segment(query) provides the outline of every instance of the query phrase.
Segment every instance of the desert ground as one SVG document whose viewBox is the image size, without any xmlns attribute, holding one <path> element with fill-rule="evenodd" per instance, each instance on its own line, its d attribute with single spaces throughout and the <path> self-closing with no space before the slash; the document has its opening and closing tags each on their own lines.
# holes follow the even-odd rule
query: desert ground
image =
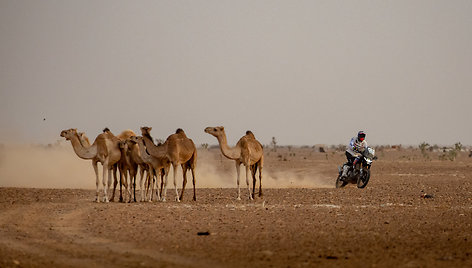
<svg viewBox="0 0 472 268">
<path fill-rule="evenodd" d="M 263 179 L 263 196 L 248 201 L 245 178 L 241 180 L 242 200 L 237 200 L 236 179 L 233 162 L 222 157 L 218 149 L 199 149 L 197 176 L 197 202 L 191 200 L 191 184 L 189 179 L 183 201 L 179 203 L 173 201 L 173 182 L 169 181 L 168 202 L 95 203 L 95 180 L 90 162 L 78 158 L 69 147 L 13 148 L 4 145 L 0 150 L 0 258 L 0 267 L 312 267 L 472 267 L 472 161 L 467 152 L 459 153 L 454 161 L 439 159 L 441 152 L 429 152 L 425 156 L 417 149 L 384 149 L 377 152 L 379 159 L 373 163 L 370 182 L 365 189 L 357 189 L 353 184 L 341 189 L 334 188 L 338 165 L 344 161 L 344 153 L 333 149 L 323 153 L 313 147 L 293 148 L 279 148 L 276 152 L 266 149 Z M 36 161 L 24 162 L 25 150 Z"/>
</svg>

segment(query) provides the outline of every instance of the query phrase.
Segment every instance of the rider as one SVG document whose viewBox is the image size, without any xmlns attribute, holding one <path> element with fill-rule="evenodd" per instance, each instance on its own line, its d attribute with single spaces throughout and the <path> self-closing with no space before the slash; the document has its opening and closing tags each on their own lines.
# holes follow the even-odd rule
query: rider
<svg viewBox="0 0 472 268">
<path fill-rule="evenodd" d="M 343 170 L 341 178 L 343 179 L 346 178 L 348 170 L 352 167 L 354 167 L 359 160 L 361 156 L 361 155 L 367 147 L 367 143 L 365 139 L 366 135 L 364 131 L 359 131 L 357 135 L 357 137 L 353 137 L 351 140 L 349 145 L 345 153 L 348 162 L 343 166 Z"/>
</svg>

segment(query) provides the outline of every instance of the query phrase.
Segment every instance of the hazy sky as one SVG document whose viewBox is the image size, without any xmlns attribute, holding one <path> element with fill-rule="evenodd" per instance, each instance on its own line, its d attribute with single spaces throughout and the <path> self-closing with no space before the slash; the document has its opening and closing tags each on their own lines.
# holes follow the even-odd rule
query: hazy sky
<svg viewBox="0 0 472 268">
<path fill-rule="evenodd" d="M 250 128 L 262 143 L 268 144 L 274 135 L 280 144 L 306 145 L 346 143 L 359 129 L 366 130 L 368 142 L 375 144 L 418 144 L 423 141 L 435 144 L 472 143 L 472 1 L 332 1 L 261 1 L 205 1 L 52 1 L 48 0 L 18 1 L 0 0 L 0 143 L 9 141 L 51 143 L 59 139 L 60 130 L 74 127 L 94 138 L 104 127 L 108 127 L 116 134 L 128 128 L 138 132 L 140 126 L 152 126 L 154 137 L 165 138 L 181 126 L 196 144 L 217 142 L 215 138 L 202 131 L 206 126 L 225 125 L 230 143 L 234 143 Z"/>
</svg>

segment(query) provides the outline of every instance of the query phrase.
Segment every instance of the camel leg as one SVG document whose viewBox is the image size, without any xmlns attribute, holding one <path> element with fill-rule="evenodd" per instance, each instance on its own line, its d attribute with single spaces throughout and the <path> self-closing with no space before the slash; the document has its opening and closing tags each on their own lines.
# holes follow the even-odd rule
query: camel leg
<svg viewBox="0 0 472 268">
<path fill-rule="evenodd" d="M 191 170 L 193 181 L 193 200 L 196 201 L 196 188 L 195 190 L 196 185 L 196 181 L 194 168 L 191 168 Z"/>
<path fill-rule="evenodd" d="M 144 171 L 145 171 L 143 167 L 142 169 L 142 165 L 139 170 L 140 172 L 140 182 L 139 182 L 140 184 L 141 202 L 145 201 L 144 200 L 143 189 L 143 185 Z"/>
<path fill-rule="evenodd" d="M 145 181 L 145 199 L 147 202 L 148 198 L 148 194 L 150 183 L 152 171 L 150 167 L 149 169 L 148 167 L 147 174 Z"/>
<path fill-rule="evenodd" d="M 161 182 L 160 187 L 159 196 L 162 197 L 162 192 L 164 185 L 164 181 L 166 174 L 170 173 L 169 172 L 169 169 L 165 170 L 167 169 L 164 168 L 160 170 L 160 175 L 161 173 L 160 178 Z"/>
<path fill-rule="evenodd" d="M 253 200 L 252 194 L 250 188 L 250 183 L 249 179 L 250 173 L 250 166 L 248 163 L 246 166 L 245 164 L 246 174 L 246 179 L 247 187 L 250 201 L 251 200 Z"/>
<path fill-rule="evenodd" d="M 259 179 L 260 183 L 259 188 L 259 196 L 260 198 L 263 194 L 262 193 L 262 166 L 259 166 Z"/>
<path fill-rule="evenodd" d="M 103 183 L 104 197 L 103 201 L 108 203 L 109 202 L 107 194 L 108 187 L 111 183 L 111 167 L 107 164 L 109 163 L 105 163 L 104 165 L 103 163 Z M 108 175 L 108 182 L 107 184 L 107 180 L 105 179 L 107 176 L 105 175 Z"/>
<path fill-rule="evenodd" d="M 136 199 L 136 184 L 137 170 L 134 170 L 132 175 L 132 179 L 133 193 L 133 201 L 136 202 L 137 202 Z M 131 197 L 130 195 L 130 199 L 131 201 Z"/>
<path fill-rule="evenodd" d="M 151 202 L 152 200 L 152 192 L 154 187 L 154 183 L 155 169 L 151 168 L 150 173 L 148 177 L 147 183 L 147 187 L 146 194 L 147 197 L 149 192 L 149 197 L 148 201 Z"/>
<path fill-rule="evenodd" d="M 98 161 L 94 160 L 93 159 L 92 164 L 96 177 L 96 197 L 95 201 L 97 202 L 101 202 L 99 200 L 99 180 L 98 169 L 97 162 Z"/>
<path fill-rule="evenodd" d="M 128 170 L 124 170 L 123 173 L 123 177 L 120 177 L 120 187 L 122 183 L 123 184 L 125 188 L 125 189 L 130 197 L 131 200 L 131 193 L 128 186 Z M 120 202 L 124 202 L 126 200 L 122 198 L 121 186 L 120 188 Z"/>
<path fill-rule="evenodd" d="M 130 203 L 132 199 L 132 187 L 133 183 L 132 182 L 133 177 L 133 173 L 130 169 L 127 173 L 125 170 L 125 181 L 124 179 L 125 188 L 127 191 L 129 198 L 128 203 Z M 128 181 L 128 175 L 129 177 L 129 184 Z"/>
<path fill-rule="evenodd" d="M 236 162 L 236 167 L 237 177 L 237 181 L 238 195 L 237 200 L 241 200 L 240 193 L 240 163 Z"/>
<path fill-rule="evenodd" d="M 111 202 L 115 202 L 114 201 L 116 186 L 118 182 L 116 176 L 116 166 L 114 166 L 113 169 L 113 175 L 114 179 L 113 186 L 113 190 L 112 195 L 110 199 Z M 108 181 L 108 185 L 111 185 L 111 181 Z M 121 177 L 121 172 L 120 175 Z"/>
<path fill-rule="evenodd" d="M 103 201 L 106 202 L 105 200 L 107 199 L 107 192 L 106 185 L 107 179 L 106 181 L 107 176 L 106 172 L 108 168 L 108 166 L 104 165 L 103 166 L 103 177 L 102 181 L 104 194 Z"/>
<path fill-rule="evenodd" d="M 146 171 L 147 174 L 145 178 L 144 179 L 144 187 L 143 185 L 144 195 L 143 200 L 146 201 L 147 201 L 148 191 L 148 185 L 150 173 L 150 171 L 148 168 Z"/>
<path fill-rule="evenodd" d="M 169 169 L 161 168 L 160 170 L 159 168 L 159 173 L 158 180 L 160 180 L 160 189 L 159 187 L 159 183 L 157 187 L 159 188 L 158 194 L 159 198 L 162 201 L 166 201 L 161 199 L 163 199 L 163 194 L 164 182 L 166 178 L 165 176 L 169 173 Z"/>
<path fill-rule="evenodd" d="M 173 180 L 176 196 L 176 201 L 179 202 L 180 202 L 179 196 L 177 188 L 177 184 L 176 179 L 177 171 L 178 167 L 177 164 L 172 164 L 173 168 Z"/>
<path fill-rule="evenodd" d="M 152 189 L 153 201 L 155 195 L 157 199 L 156 201 L 160 201 L 160 197 L 157 196 L 157 191 L 159 187 L 158 180 L 159 182 L 159 171 L 156 171 L 154 168 L 153 173 L 152 181 L 153 185 Z"/>
<path fill-rule="evenodd" d="M 133 196 L 133 179 L 134 171 L 130 169 L 129 172 L 129 182 L 128 184 L 128 180 L 127 182 L 129 187 L 128 193 L 129 197 L 128 203 L 132 202 Z"/>
<path fill-rule="evenodd" d="M 164 190 L 162 196 L 162 201 L 165 202 L 166 200 L 166 194 L 168 179 L 169 172 L 166 172 L 165 177 L 164 186 Z"/>
<path fill-rule="evenodd" d="M 252 197 L 255 198 L 255 192 L 256 180 L 257 164 L 254 164 L 256 165 L 251 166 L 251 173 L 253 180 Z"/>
<path fill-rule="evenodd" d="M 183 180 L 181 193 L 180 198 L 180 200 L 183 200 L 183 196 L 187 181 L 187 172 L 188 168 L 187 168 L 186 164 L 182 164 L 184 165 L 180 165 L 182 166 Z"/>
<path fill-rule="evenodd" d="M 161 172 L 162 172 L 160 168 L 158 171 L 155 171 L 156 179 L 156 191 L 157 201 L 160 201 L 161 199 L 161 193 L 159 187 L 159 180 L 160 180 L 162 176 Z M 162 185 L 161 186 L 162 188 Z"/>
<path fill-rule="evenodd" d="M 119 186 L 120 184 L 120 193 L 119 202 L 123 202 L 122 190 L 123 182 L 123 177 L 125 176 L 124 172 L 127 172 L 120 169 L 119 173 L 120 175 Z M 113 193 L 114 195 L 115 190 L 116 182 L 115 180 Z"/>
<path fill-rule="evenodd" d="M 154 201 L 153 200 L 154 182 L 154 176 L 155 170 L 152 168 L 150 168 L 150 174 L 148 183 L 148 187 L 150 194 L 148 201 L 150 202 Z"/>
<path fill-rule="evenodd" d="M 114 166 L 110 166 L 107 170 L 108 174 L 107 187 L 107 193 L 109 192 L 111 187 L 112 181 L 112 175 L 113 177 L 113 181 L 117 181 L 117 165 L 112 165 Z M 109 202 L 108 198 L 108 194 L 106 194 L 106 202 Z"/>
</svg>

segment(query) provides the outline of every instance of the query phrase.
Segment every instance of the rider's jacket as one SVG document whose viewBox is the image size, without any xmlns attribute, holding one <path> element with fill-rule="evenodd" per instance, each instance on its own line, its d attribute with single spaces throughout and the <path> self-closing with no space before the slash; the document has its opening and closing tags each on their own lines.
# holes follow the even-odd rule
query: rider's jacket
<svg viewBox="0 0 472 268">
<path fill-rule="evenodd" d="M 357 157 L 369 146 L 364 138 L 364 141 L 359 141 L 357 137 L 353 137 L 350 142 L 348 147 L 346 151 L 352 155 L 352 156 Z"/>
</svg>

